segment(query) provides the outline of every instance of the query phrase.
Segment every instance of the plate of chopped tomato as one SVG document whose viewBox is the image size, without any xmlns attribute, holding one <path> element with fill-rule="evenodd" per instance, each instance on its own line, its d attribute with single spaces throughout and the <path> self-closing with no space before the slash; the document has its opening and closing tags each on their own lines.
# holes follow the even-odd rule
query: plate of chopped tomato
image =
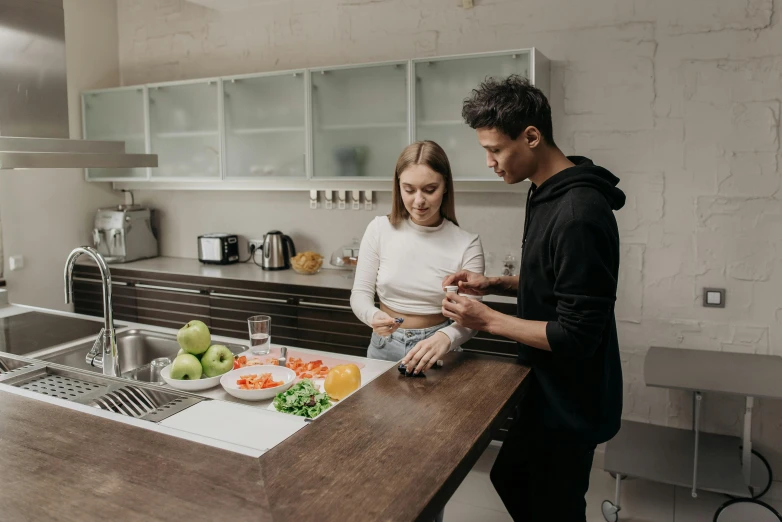
<svg viewBox="0 0 782 522">
<path fill-rule="evenodd" d="M 256 401 L 271 399 L 278 393 L 286 390 L 292 386 L 297 377 L 295 372 L 291 369 L 272 365 L 249 365 L 228 372 L 221 377 L 220 382 L 226 392 L 235 397 L 243 400 Z"/>
<path fill-rule="evenodd" d="M 325 379 L 328 373 L 330 368 L 324 365 L 321 360 L 304 361 L 298 357 L 290 357 L 286 363 L 286 367 L 294 371 L 296 375 L 297 379 Z M 274 359 L 267 359 L 265 364 L 274 365 L 278 365 L 278 362 Z"/>
<path fill-rule="evenodd" d="M 296 375 L 296 379 L 325 379 L 329 371 L 329 366 L 324 365 L 321 359 L 305 361 L 300 357 L 290 356 L 287 361 L 286 367 L 294 371 Z M 278 360 L 272 357 L 263 358 L 241 355 L 243 356 L 235 356 L 234 369 L 265 365 L 278 366 Z"/>
</svg>

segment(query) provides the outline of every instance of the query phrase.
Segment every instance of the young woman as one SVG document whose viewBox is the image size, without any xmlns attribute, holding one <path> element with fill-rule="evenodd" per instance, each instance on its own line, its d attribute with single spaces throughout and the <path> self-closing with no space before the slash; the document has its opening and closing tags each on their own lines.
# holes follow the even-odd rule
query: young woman
<svg viewBox="0 0 782 522">
<path fill-rule="evenodd" d="M 410 145 L 401 153 L 395 169 L 391 215 L 376 217 L 368 226 L 361 242 L 351 301 L 352 309 L 358 318 L 373 329 L 368 358 L 398 361 L 413 351 L 410 371 L 417 373 L 427 370 L 446 354 L 474 336 L 475 331 L 449 322 L 442 313 L 443 290 L 442 283 L 445 277 L 462 269 L 484 274 L 484 257 L 480 238 L 459 228 L 455 215 L 453 183 L 449 161 L 443 149 L 433 141 L 420 141 Z M 380 308 L 375 307 L 375 293 L 379 296 Z"/>
</svg>

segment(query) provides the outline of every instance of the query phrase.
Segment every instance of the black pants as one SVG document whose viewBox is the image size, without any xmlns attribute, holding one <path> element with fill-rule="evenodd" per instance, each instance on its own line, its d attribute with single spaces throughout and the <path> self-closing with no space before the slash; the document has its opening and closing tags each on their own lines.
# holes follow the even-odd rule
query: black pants
<svg viewBox="0 0 782 522">
<path fill-rule="evenodd" d="M 545 437 L 531 429 L 530 418 L 517 417 L 504 442 L 490 474 L 491 481 L 512 518 L 517 522 L 585 522 L 586 494 L 588 487 L 595 446 L 553 446 L 546 443 Z"/>
</svg>

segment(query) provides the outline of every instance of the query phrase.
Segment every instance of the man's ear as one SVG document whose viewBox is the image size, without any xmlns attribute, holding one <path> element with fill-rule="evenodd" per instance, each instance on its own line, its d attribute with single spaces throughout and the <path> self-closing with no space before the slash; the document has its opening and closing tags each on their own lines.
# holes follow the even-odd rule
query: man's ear
<svg viewBox="0 0 782 522">
<path fill-rule="evenodd" d="M 543 139 L 539 129 L 534 126 L 529 126 L 523 131 L 522 135 L 527 146 L 531 149 L 538 147 L 542 143 Z"/>
</svg>

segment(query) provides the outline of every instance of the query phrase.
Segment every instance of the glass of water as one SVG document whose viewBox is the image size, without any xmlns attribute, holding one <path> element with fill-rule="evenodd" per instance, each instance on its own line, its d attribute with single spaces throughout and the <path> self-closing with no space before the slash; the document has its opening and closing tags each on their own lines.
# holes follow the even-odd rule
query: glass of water
<svg viewBox="0 0 782 522">
<path fill-rule="evenodd" d="M 259 315 L 248 318 L 249 335 L 251 345 L 250 352 L 256 355 L 266 355 L 270 353 L 271 345 L 271 317 L 264 315 Z"/>
</svg>

